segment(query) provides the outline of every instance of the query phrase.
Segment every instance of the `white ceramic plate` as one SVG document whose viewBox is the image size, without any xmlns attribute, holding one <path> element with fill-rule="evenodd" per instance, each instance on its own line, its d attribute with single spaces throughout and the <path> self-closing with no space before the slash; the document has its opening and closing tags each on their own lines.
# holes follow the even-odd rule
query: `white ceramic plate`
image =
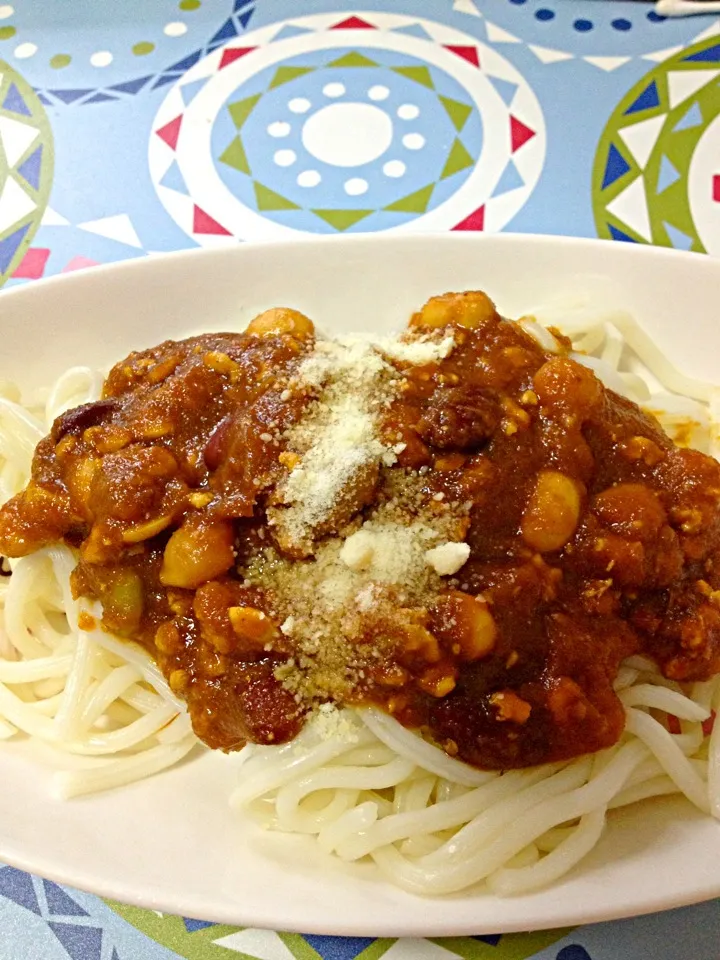
<svg viewBox="0 0 720 960">
<path fill-rule="evenodd" d="M 264 833 L 230 812 L 226 802 L 236 776 L 235 759 L 201 752 L 180 767 L 147 781 L 95 797 L 64 802 L 50 798 L 48 769 L 38 764 L 28 743 L 0 747 L 0 860 L 111 898 L 171 913 L 235 924 L 330 934 L 378 936 L 440 936 L 538 929 L 623 917 L 672 907 L 720 895 L 720 825 L 678 801 L 653 801 L 618 813 L 596 851 L 556 887 L 530 896 L 501 900 L 482 893 L 435 900 L 422 900 L 389 887 L 370 873 L 353 873 L 322 860 L 301 842 Z M 371 237 L 241 247 L 160 257 L 98 269 L 7 292 L 0 296 L 2 335 L 0 373 L 30 389 L 43 384 L 74 363 L 106 366 L 131 350 L 201 330 L 241 329 L 256 312 L 270 305 L 289 305 L 307 312 L 325 331 L 402 328 L 409 313 L 430 295 L 450 289 L 485 288 L 510 317 L 560 296 L 590 294 L 600 305 L 626 307 L 686 373 L 720 382 L 720 262 L 691 254 L 603 242 L 522 236 L 450 236 L 394 239 Z"/>
</svg>

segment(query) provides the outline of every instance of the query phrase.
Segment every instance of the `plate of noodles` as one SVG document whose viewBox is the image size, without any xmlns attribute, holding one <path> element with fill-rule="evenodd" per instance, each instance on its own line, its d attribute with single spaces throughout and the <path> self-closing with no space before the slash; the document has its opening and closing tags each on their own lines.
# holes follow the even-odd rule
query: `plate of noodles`
<svg viewBox="0 0 720 960">
<path fill-rule="evenodd" d="M 720 550 L 718 261 L 673 251 L 546 236 L 365 237 L 219 248 L 109 266 L 3 293 L 0 382 L 0 860 L 97 894 L 161 911 L 228 923 L 340 935 L 437 936 L 539 929 L 642 914 L 720 896 Z"/>
</svg>

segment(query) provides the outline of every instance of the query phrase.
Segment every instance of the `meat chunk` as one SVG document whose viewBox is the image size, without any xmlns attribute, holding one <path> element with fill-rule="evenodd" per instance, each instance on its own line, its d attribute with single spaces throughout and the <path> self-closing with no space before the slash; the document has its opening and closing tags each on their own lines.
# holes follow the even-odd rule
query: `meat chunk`
<svg viewBox="0 0 720 960">
<path fill-rule="evenodd" d="M 497 401 L 476 386 L 449 387 L 440 387 L 436 389 L 416 427 L 418 434 L 427 444 L 439 450 L 475 452 L 494 434 L 502 417 L 502 411 Z"/>
</svg>

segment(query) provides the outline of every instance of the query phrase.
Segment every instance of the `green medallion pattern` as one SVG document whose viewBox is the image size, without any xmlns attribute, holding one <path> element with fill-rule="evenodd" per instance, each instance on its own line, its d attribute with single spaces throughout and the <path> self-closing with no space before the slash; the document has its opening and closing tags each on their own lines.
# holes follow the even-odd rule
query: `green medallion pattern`
<svg viewBox="0 0 720 960">
<path fill-rule="evenodd" d="M 369 941 L 358 937 L 339 941 L 335 938 L 264 931 L 189 920 L 123 905 L 113 901 L 105 902 L 126 921 L 159 944 L 172 950 L 187 960 L 256 960 L 323 960 L 324 956 L 356 960 L 393 960 L 399 949 L 407 950 L 407 941 L 385 938 Z M 423 960 L 456 960 L 528 960 L 541 950 L 559 941 L 568 934 L 569 929 L 522 934 L 509 934 L 502 936 L 442 938 L 423 941 Z M 325 954 L 322 947 L 333 941 L 346 944 L 349 950 Z"/>
<path fill-rule="evenodd" d="M 0 286 L 10 277 L 21 261 L 40 223 L 49 198 L 53 173 L 53 138 L 45 110 L 31 86 L 7 63 L 0 61 Z"/>
<path fill-rule="evenodd" d="M 646 75 L 619 103 L 605 129 L 596 152 L 593 174 L 593 205 L 597 231 L 603 238 L 666 245 L 699 252 L 718 252 L 720 237 L 710 209 L 717 200 L 717 184 L 720 180 L 720 160 L 714 164 L 706 158 L 713 150 L 710 140 L 714 136 L 714 155 L 718 156 L 720 126 L 715 122 L 720 112 L 720 39 L 716 35 L 698 43 L 665 60 Z M 693 205 L 693 194 L 702 198 L 702 204 Z M 697 221 L 698 212 L 704 220 L 702 227 Z"/>
<path fill-rule="evenodd" d="M 456 136 L 447 139 L 446 154 L 440 164 L 439 177 L 420 188 L 403 195 L 402 185 L 398 184 L 399 197 L 378 207 L 323 209 L 310 206 L 309 211 L 338 232 L 346 231 L 374 213 L 383 212 L 420 215 L 428 212 L 438 184 L 461 172 L 474 167 L 478 159 L 461 138 L 467 123 L 473 112 L 473 105 L 438 92 L 430 69 L 425 66 L 409 66 L 386 64 L 386 69 L 432 92 L 441 108 L 440 113 Z M 246 138 L 243 129 L 262 102 L 265 94 L 298 79 L 321 70 L 328 80 L 332 80 L 332 73 L 345 69 L 362 70 L 382 68 L 383 64 L 358 51 L 351 51 L 331 60 L 322 67 L 291 65 L 277 67 L 269 78 L 265 91 L 229 103 L 226 108 L 235 129 L 235 135 L 219 156 L 220 162 L 251 179 L 257 211 L 262 213 L 301 210 L 302 205 L 263 184 L 256 168 L 263 165 L 250 161 L 252 143 Z"/>
</svg>

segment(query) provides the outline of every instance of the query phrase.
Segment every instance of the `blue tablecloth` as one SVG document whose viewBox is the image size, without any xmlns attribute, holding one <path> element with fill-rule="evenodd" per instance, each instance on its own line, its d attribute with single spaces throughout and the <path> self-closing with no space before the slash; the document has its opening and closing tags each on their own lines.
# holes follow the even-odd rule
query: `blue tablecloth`
<svg viewBox="0 0 720 960">
<path fill-rule="evenodd" d="M 102 263 L 178 249 L 315 233 L 430 230 L 516 231 L 570 234 L 720 254 L 720 18 L 663 19 L 646 3 L 597 0 L 237 0 L 17 0 L 0 4 L 0 281 L 11 285 Z M 342 939 L 237 929 L 110 904 L 6 867 L 0 869 L 0 960 L 153 960 L 178 956 L 203 960 L 240 956 L 270 960 L 436 960 L 458 957 L 481 960 L 639 960 L 719 960 L 720 901 L 645 918 L 567 931 L 433 941 Z"/>
</svg>

